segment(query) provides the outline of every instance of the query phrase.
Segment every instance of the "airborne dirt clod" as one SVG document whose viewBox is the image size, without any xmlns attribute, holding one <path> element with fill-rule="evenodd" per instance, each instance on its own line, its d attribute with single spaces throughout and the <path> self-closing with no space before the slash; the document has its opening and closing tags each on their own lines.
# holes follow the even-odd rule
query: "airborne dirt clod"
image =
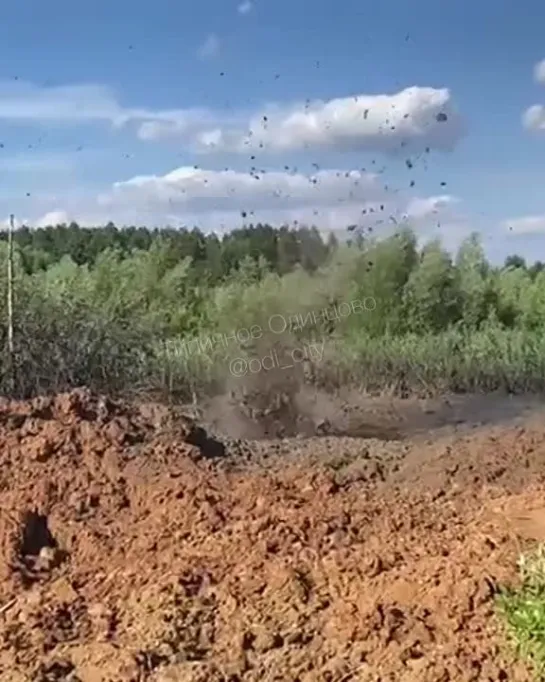
<svg viewBox="0 0 545 682">
<path fill-rule="evenodd" d="M 0 408 L 1 563 L 0 588 L 0 679 L 4 681 L 295 682 L 399 681 L 420 682 L 531 680 L 529 673 L 510 659 L 493 613 L 494 597 L 499 585 L 515 577 L 518 552 L 527 541 L 545 539 L 545 433 L 528 418 L 524 426 L 498 425 L 468 432 L 440 434 L 432 444 L 420 438 L 378 440 L 336 435 L 316 421 L 321 437 L 269 440 L 222 439 L 192 419 L 155 406 L 135 407 L 81 391 L 24 403 L 2 401 Z"/>
</svg>

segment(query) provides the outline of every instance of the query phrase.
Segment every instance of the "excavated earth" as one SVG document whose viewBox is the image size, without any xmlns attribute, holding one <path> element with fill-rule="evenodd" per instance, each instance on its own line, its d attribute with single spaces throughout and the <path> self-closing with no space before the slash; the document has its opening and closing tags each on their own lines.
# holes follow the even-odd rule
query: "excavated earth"
<svg viewBox="0 0 545 682">
<path fill-rule="evenodd" d="M 134 407 L 80 390 L 56 397 L 0 404 L 0 681 L 5 682 L 170 682 L 346 682 L 350 681 L 449 682 L 531 680 L 529 670 L 512 659 L 493 605 L 498 586 L 516 580 L 516 558 L 527 545 L 545 539 L 545 432 L 538 418 L 427 437 L 383 440 L 330 435 L 273 441 L 218 440 L 188 418 L 152 406 Z"/>
</svg>

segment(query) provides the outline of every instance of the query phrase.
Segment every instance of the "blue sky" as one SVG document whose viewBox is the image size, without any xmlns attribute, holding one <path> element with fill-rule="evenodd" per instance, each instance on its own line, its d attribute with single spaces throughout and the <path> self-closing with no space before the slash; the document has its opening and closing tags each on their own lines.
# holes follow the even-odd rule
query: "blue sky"
<svg viewBox="0 0 545 682">
<path fill-rule="evenodd" d="M 473 229 L 482 232 L 487 250 L 494 259 L 515 251 L 532 258 L 545 258 L 545 107 L 545 72 L 535 68 L 545 57 L 545 4 L 532 0 L 519 5 L 511 0 L 449 3 L 424 0 L 388 2 L 275 0 L 203 0 L 199 2 L 124 0 L 78 3 L 66 0 L 23 0 L 3 7 L 0 53 L 0 217 L 12 212 L 32 225 L 63 218 L 89 222 L 199 224 L 205 229 L 227 229 L 242 222 L 241 211 L 254 220 L 314 222 L 321 228 L 341 230 L 353 221 L 379 230 L 407 218 L 424 237 L 439 234 L 451 248 Z"/>
</svg>

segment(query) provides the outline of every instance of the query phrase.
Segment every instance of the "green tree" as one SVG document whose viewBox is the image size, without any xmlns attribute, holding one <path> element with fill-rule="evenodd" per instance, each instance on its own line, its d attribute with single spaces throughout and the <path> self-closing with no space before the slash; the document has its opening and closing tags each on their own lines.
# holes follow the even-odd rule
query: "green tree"
<svg viewBox="0 0 545 682">
<path fill-rule="evenodd" d="M 489 269 L 479 235 L 474 233 L 463 242 L 458 251 L 456 259 L 457 279 L 457 287 L 460 293 L 461 318 L 464 324 L 470 328 L 476 329 L 487 319 L 491 308 L 494 304 L 495 298 L 488 275 Z"/>
<path fill-rule="evenodd" d="M 419 333 L 432 332 L 436 333 L 446 329 L 460 317 L 460 302 L 457 289 L 456 272 L 448 253 L 442 249 L 439 241 L 435 240 L 425 246 L 421 255 L 420 262 L 410 275 L 404 290 L 403 300 L 408 330 Z"/>
</svg>

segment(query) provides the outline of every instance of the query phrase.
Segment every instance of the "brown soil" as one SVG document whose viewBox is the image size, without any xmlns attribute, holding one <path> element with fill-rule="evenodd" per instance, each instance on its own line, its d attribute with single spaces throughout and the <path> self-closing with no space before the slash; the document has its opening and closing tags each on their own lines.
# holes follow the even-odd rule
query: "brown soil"
<svg viewBox="0 0 545 682">
<path fill-rule="evenodd" d="M 494 613 L 494 596 L 500 584 L 515 578 L 516 556 L 528 541 L 545 539 L 545 433 L 530 417 L 522 426 L 498 425 L 468 432 L 440 434 L 430 443 L 421 438 L 382 441 L 376 429 L 370 440 L 315 423 L 324 437 L 220 442 L 189 420 L 159 407 L 131 407 L 79 391 L 49 399 L 0 404 L 0 681 L 13 681 L 286 682 L 421 682 L 531 680 L 528 672 L 510 659 Z"/>
</svg>

